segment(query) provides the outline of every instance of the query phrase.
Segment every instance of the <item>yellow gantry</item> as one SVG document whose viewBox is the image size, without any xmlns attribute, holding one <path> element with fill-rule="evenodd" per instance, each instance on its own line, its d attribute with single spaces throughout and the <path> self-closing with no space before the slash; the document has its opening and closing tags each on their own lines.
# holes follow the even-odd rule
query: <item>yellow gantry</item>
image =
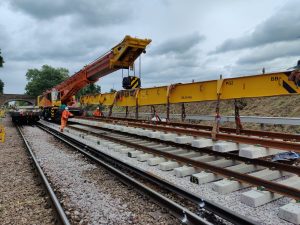
<svg viewBox="0 0 300 225">
<path fill-rule="evenodd" d="M 198 102 L 216 100 L 218 99 L 218 93 L 220 96 L 220 100 L 247 98 L 264 97 L 288 95 L 299 94 L 300 90 L 294 81 L 289 81 L 288 78 L 291 72 L 276 72 L 278 73 L 273 73 L 223 79 L 199 82 L 180 84 L 173 84 L 169 86 L 165 86 L 130 90 L 124 90 L 113 93 L 107 93 L 94 95 L 90 95 L 81 97 L 81 103 L 86 105 L 93 104 L 100 104 L 108 106 L 144 106 L 168 104 Z"/>
</svg>

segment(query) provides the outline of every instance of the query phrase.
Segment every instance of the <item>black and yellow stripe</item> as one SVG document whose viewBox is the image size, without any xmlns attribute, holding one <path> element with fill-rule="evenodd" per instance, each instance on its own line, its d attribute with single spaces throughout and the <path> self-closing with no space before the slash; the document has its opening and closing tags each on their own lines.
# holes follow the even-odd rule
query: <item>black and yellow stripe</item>
<svg viewBox="0 0 300 225">
<path fill-rule="evenodd" d="M 133 79 L 131 81 L 131 86 L 130 84 L 131 88 L 132 89 L 140 87 L 140 79 L 137 77 L 133 77 Z"/>
<path fill-rule="evenodd" d="M 141 82 L 139 77 L 133 76 L 127 76 L 129 77 L 125 77 L 124 76 L 122 85 L 124 89 L 131 89 L 140 88 L 141 86 Z"/>
<path fill-rule="evenodd" d="M 285 90 L 289 93 L 292 94 L 297 93 L 297 91 L 287 83 L 288 82 L 283 81 L 283 85 L 282 85 Z M 288 79 L 291 74 L 291 71 L 288 71 L 283 73 L 285 74 Z M 300 85 L 300 81 L 298 81 L 296 85 L 297 85 L 298 88 Z"/>
<path fill-rule="evenodd" d="M 298 92 L 290 86 L 287 82 L 283 81 L 283 86 L 285 89 L 285 91 L 286 89 L 288 93 L 293 94 Z"/>
</svg>

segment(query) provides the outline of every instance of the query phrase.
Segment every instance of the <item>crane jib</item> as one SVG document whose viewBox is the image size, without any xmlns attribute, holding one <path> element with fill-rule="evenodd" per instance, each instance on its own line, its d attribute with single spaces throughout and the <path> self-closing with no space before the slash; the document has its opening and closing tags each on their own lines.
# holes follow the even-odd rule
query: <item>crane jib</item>
<svg viewBox="0 0 300 225">
<path fill-rule="evenodd" d="M 82 68 L 81 70 L 70 77 L 68 79 L 45 92 L 40 96 L 38 98 L 38 106 L 45 108 L 46 107 L 50 108 L 54 106 L 59 107 L 62 103 L 67 104 L 73 102 L 73 97 L 80 89 L 84 88 L 88 84 L 96 82 L 100 78 L 114 72 L 119 69 L 124 68 L 129 68 L 133 65 L 135 60 L 139 57 L 141 53 L 145 52 L 146 47 L 150 44 L 151 40 L 149 39 L 144 39 L 134 38 L 127 35 L 119 44 L 114 47 L 108 52 L 91 63 Z M 52 93 L 55 94 L 56 98 L 47 98 L 48 94 L 52 95 Z"/>
</svg>

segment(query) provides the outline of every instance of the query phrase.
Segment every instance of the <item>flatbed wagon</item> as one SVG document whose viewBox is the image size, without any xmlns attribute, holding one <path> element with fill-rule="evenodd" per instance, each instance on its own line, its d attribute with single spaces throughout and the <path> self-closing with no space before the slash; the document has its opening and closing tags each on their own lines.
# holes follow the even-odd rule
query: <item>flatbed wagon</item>
<svg viewBox="0 0 300 225">
<path fill-rule="evenodd" d="M 10 110 L 9 113 L 11 117 L 13 122 L 19 124 L 31 124 L 35 122 L 40 120 L 41 112 L 41 111 L 38 107 L 30 106 L 21 106 Z"/>
</svg>

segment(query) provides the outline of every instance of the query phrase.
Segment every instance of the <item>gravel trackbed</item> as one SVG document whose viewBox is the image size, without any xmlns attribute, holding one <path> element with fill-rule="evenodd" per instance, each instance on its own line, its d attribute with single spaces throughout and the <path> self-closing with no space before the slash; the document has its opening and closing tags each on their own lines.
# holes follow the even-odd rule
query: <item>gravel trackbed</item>
<svg viewBox="0 0 300 225">
<path fill-rule="evenodd" d="M 35 127 L 26 126 L 22 129 L 31 146 L 40 164 L 54 188 L 60 198 L 67 215 L 70 219 L 72 224 L 78 224 L 82 225 L 91 224 L 169 224 L 180 224 L 179 221 L 143 196 L 119 181 L 112 175 L 100 167 L 87 160 L 80 154 L 72 150 L 45 132 Z"/>
<path fill-rule="evenodd" d="M 7 117 L 2 122 L 6 129 L 6 139 L 5 143 L 0 143 L 0 217 L 1 225 L 16 224 L 20 225 L 23 224 L 37 224 L 42 225 L 55 224 L 55 218 L 51 208 L 47 201 L 47 196 L 43 188 L 37 179 L 37 176 L 33 169 L 33 165 L 31 165 L 31 161 L 28 157 L 27 151 L 20 136 L 19 135 L 17 130 L 11 122 L 11 118 Z"/>
</svg>

